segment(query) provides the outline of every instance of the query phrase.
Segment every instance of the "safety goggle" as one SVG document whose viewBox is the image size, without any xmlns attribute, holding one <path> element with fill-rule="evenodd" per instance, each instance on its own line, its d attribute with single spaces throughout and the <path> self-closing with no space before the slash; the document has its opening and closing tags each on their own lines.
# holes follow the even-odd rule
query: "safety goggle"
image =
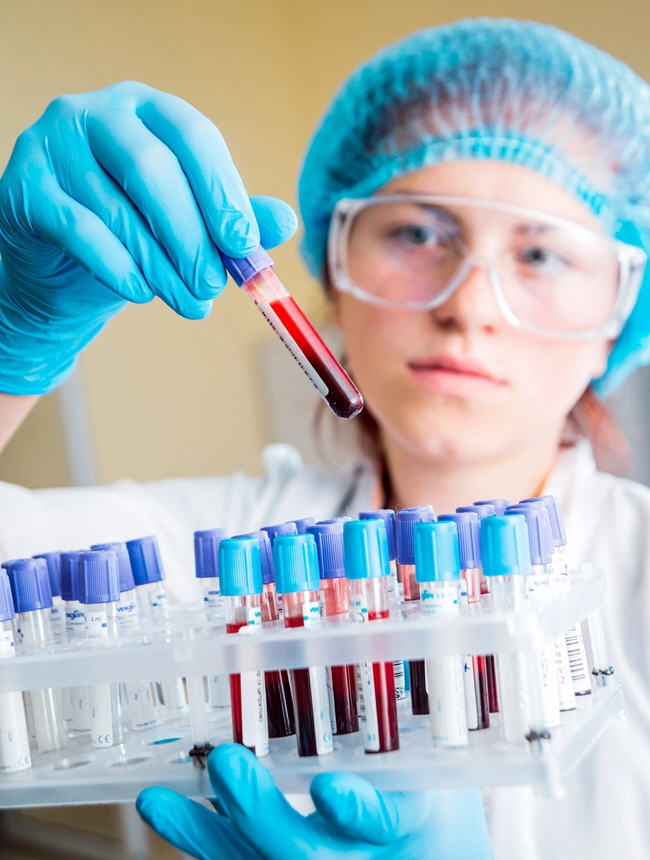
<svg viewBox="0 0 650 860">
<path fill-rule="evenodd" d="M 332 213 L 328 244 L 328 261 L 331 286 L 362 301 L 386 307 L 430 311 L 445 303 L 477 266 L 486 271 L 497 306 L 510 325 L 544 336 L 570 338 L 617 337 L 635 304 L 647 259 L 644 251 L 568 219 L 505 203 L 457 196 L 404 194 L 388 196 L 379 194 L 365 199 L 341 199 Z"/>
</svg>

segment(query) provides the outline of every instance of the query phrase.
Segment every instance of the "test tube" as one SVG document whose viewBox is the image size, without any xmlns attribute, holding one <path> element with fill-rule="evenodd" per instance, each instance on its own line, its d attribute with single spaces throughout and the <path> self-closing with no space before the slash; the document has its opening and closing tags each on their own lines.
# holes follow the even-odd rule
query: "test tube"
<svg viewBox="0 0 650 860">
<path fill-rule="evenodd" d="M 66 637 L 65 608 L 65 604 L 61 596 L 61 571 L 60 567 L 61 555 L 60 551 L 54 551 L 34 555 L 33 557 L 43 559 L 46 563 L 48 571 L 52 596 L 51 621 L 52 631 L 55 642 L 63 642 Z"/>
<path fill-rule="evenodd" d="M 540 499 L 525 501 L 516 506 L 511 506 L 508 510 L 517 510 L 525 516 L 529 530 L 532 572 L 527 579 L 529 597 L 539 605 L 551 605 L 558 589 L 552 560 L 553 552 L 552 529 L 547 507 Z M 559 711 L 568 711 L 576 709 L 576 703 L 569 657 L 565 637 L 561 635 L 548 646 L 551 652 L 551 661 L 555 668 Z M 554 692 L 544 692 L 544 673 L 545 667 L 542 661 L 543 694 L 546 698 L 544 704 L 550 714 L 555 715 Z M 546 723 L 550 727 L 554 723 Z"/>
<path fill-rule="evenodd" d="M 334 622 L 338 620 L 342 622 L 349 620 L 350 603 L 349 598 L 349 587 L 346 577 L 344 562 L 343 537 L 343 523 L 323 523 L 308 527 L 308 533 L 312 535 L 316 543 L 320 574 L 320 583 L 324 614 Z M 356 666 L 352 664 L 327 667 L 327 684 L 330 697 L 330 712 L 333 717 L 333 732 L 337 735 L 353 733 L 359 731 L 359 724 L 357 704 L 357 689 Z"/>
<path fill-rule="evenodd" d="M 282 594 L 284 623 L 286 628 L 312 627 L 320 624 L 320 580 L 316 544 L 312 534 L 298 535 L 278 535 L 273 544 L 273 558 L 278 592 Z M 302 757 L 328 754 L 333 751 L 332 725 L 325 667 L 313 666 L 307 668 L 291 669 L 289 673 L 292 688 L 298 755 Z"/>
<path fill-rule="evenodd" d="M 503 516 L 506 509 L 512 502 L 506 498 L 499 498 L 495 499 L 474 501 L 473 506 L 481 506 L 485 505 L 490 506 L 494 509 L 494 514 L 498 516 Z"/>
<path fill-rule="evenodd" d="M 82 550 L 62 552 L 60 556 L 61 584 L 61 596 L 65 606 L 66 637 L 69 643 L 85 638 L 85 611 L 79 600 L 78 560 Z M 76 686 L 63 691 L 63 703 L 65 723 L 69 734 L 73 736 L 87 734 L 90 730 L 88 703 L 88 692 L 86 686 Z"/>
<path fill-rule="evenodd" d="M 351 607 L 353 620 L 358 623 L 378 623 L 390 617 L 388 594 L 388 580 L 390 576 L 387 536 L 384 521 L 380 519 L 349 521 L 344 524 L 344 550 L 345 566 L 351 589 Z M 399 736 L 397 706 L 394 689 L 394 670 L 392 662 L 364 663 L 359 665 L 359 714 L 364 736 L 365 753 L 389 752 L 399 749 Z"/>
<path fill-rule="evenodd" d="M 316 517 L 304 517 L 306 518 L 296 519 L 291 521 L 296 525 L 297 533 L 299 534 L 303 534 L 307 533 L 309 527 L 317 523 L 319 519 Z"/>
<path fill-rule="evenodd" d="M 15 612 L 14 625 L 17 641 L 23 651 L 41 650 L 52 645 L 54 640 L 51 625 L 51 610 L 52 602 L 48 572 L 44 559 L 14 559 L 2 564 L 9 578 Z M 67 742 L 60 689 L 55 688 L 32 690 L 24 695 L 31 705 L 37 749 L 42 753 L 62 749 L 67 746 Z"/>
<path fill-rule="evenodd" d="M 214 529 L 195 531 L 194 539 L 195 572 L 200 584 L 203 598 L 203 609 L 207 620 L 225 615 L 225 602 L 220 590 L 218 559 L 218 551 L 221 540 L 229 537 L 225 529 L 216 528 Z M 219 714 L 228 714 L 230 710 L 230 683 L 228 674 L 212 675 L 204 676 L 205 695 L 210 711 Z"/>
<path fill-rule="evenodd" d="M 425 616 L 446 617 L 457 617 L 459 613 L 459 587 L 461 579 L 461 563 L 459 554 L 458 531 L 455 521 L 418 522 L 414 528 L 414 548 L 416 564 L 416 577 L 420 588 L 422 612 Z M 463 659 L 460 655 L 429 658 L 426 662 L 432 737 L 434 746 L 446 748 L 466 747 L 468 743 L 468 732 L 465 703 Z"/>
<path fill-rule="evenodd" d="M 553 541 L 552 571 L 551 576 L 556 588 L 561 590 L 570 588 L 570 580 L 566 552 L 567 541 L 561 511 L 556 497 L 547 493 L 535 501 L 542 501 L 546 506 L 550 519 Z M 590 695 L 592 691 L 591 684 L 591 678 L 580 623 L 569 628 L 565 633 L 565 641 L 568 655 L 574 694 L 578 696 Z"/>
<path fill-rule="evenodd" d="M 290 521 L 284 523 L 267 526 L 262 527 L 261 531 L 265 532 L 270 540 L 272 549 L 276 537 L 282 535 L 289 535 L 298 534 L 297 526 L 294 522 Z M 281 616 L 282 613 L 282 594 L 276 591 L 278 604 L 278 609 Z"/>
<path fill-rule="evenodd" d="M 266 701 L 269 739 L 291 736 L 295 733 L 294 710 L 289 675 L 287 670 L 265 672 Z M 266 531 L 260 530 L 236 537 L 252 537 L 259 540 L 263 588 L 261 604 L 262 625 L 274 625 L 279 623 L 280 617 L 273 562 L 271 541 Z"/>
<path fill-rule="evenodd" d="M 224 615 L 224 602 L 221 596 L 219 579 L 218 560 L 218 549 L 221 540 L 228 537 L 227 531 L 221 527 L 213 529 L 194 531 L 194 540 L 195 572 L 200 584 L 203 598 L 203 608 L 207 618 Z"/>
<path fill-rule="evenodd" d="M 222 539 L 219 548 L 219 565 L 221 594 L 225 597 L 226 634 L 259 634 L 262 630 L 261 596 L 262 592 L 261 562 L 259 541 L 253 538 Z M 247 671 L 230 675 L 230 684 L 233 736 L 233 741 L 245 746 L 259 757 L 267 755 L 269 750 L 265 688 L 263 673 L 259 671 Z"/>
<path fill-rule="evenodd" d="M 112 543 L 96 544 L 91 546 L 91 550 L 102 551 L 112 551 L 116 554 L 119 576 L 119 588 L 120 594 L 116 606 L 117 621 L 120 631 L 132 630 L 139 628 L 139 610 L 134 578 L 128 550 L 124 542 L 110 542 Z"/>
<path fill-rule="evenodd" d="M 494 655 L 485 655 L 488 683 L 488 690 L 489 712 L 496 713 L 499 711 L 495 661 Z M 457 507 L 456 513 L 472 512 L 477 514 L 479 522 L 478 531 L 480 535 L 480 522 L 484 517 L 496 515 L 496 511 L 493 505 L 489 503 L 482 503 L 473 505 Z M 489 593 L 488 582 L 481 568 L 481 581 L 480 590 L 482 595 Z M 478 541 L 480 553 L 480 538 Z"/>
<path fill-rule="evenodd" d="M 391 509 L 374 509 L 376 510 L 363 511 L 359 512 L 359 519 L 361 520 L 378 518 L 383 520 L 385 524 L 387 535 L 390 564 L 390 579 L 388 585 L 389 598 L 392 602 L 399 603 L 399 594 L 397 564 L 397 548 L 395 518 L 395 512 Z"/>
<path fill-rule="evenodd" d="M 473 511 L 442 515 L 439 519 L 443 521 L 453 521 L 457 524 L 461 569 L 461 577 L 466 584 L 467 605 L 470 612 L 480 608 L 481 594 L 480 522 L 477 514 Z M 474 701 L 472 701 L 470 690 L 466 688 L 466 696 L 468 725 L 471 730 L 487 729 L 490 725 L 489 686 L 486 656 L 482 655 L 464 655 L 465 663 L 471 662 L 474 692 Z"/>
<path fill-rule="evenodd" d="M 524 516 L 528 530 L 531 561 L 531 572 L 526 576 L 527 598 L 531 604 L 541 607 L 550 605 L 552 601 L 551 587 L 548 567 L 552 554 L 552 545 L 550 533 L 550 524 L 546 510 L 542 502 L 541 511 L 529 505 L 512 505 L 507 508 L 505 514 L 510 515 L 520 514 Z M 558 673 L 555 666 L 555 649 L 553 643 L 549 643 L 539 650 L 539 663 L 544 725 L 548 728 L 560 726 L 560 706 L 558 680 Z M 568 685 L 570 681 L 570 673 L 568 670 L 564 681 Z"/>
<path fill-rule="evenodd" d="M 521 611 L 526 603 L 526 577 L 531 570 L 528 532 L 524 518 L 520 513 L 515 515 L 487 517 L 481 521 L 480 541 L 483 570 L 489 581 L 493 609 L 501 611 Z M 522 655 L 516 651 L 496 654 L 501 726 L 503 739 L 506 744 L 525 745 L 529 724 L 527 709 L 526 672 Z"/>
<path fill-rule="evenodd" d="M 22 692 L 18 691 L 0 693 L 0 774 L 17 772 L 31 767 L 30 745 Z M 5 570 L 0 570 L 0 660 L 14 658 L 16 653 L 12 624 L 15 614 L 9 581 Z"/>
<path fill-rule="evenodd" d="M 237 285 L 245 290 L 321 396 L 337 417 L 350 419 L 363 409 L 363 398 L 353 382 L 308 320 L 301 309 L 274 272 L 272 258 L 259 246 L 252 254 L 243 259 L 236 259 L 221 253 L 224 265 Z"/>
<path fill-rule="evenodd" d="M 412 508 L 407 508 L 397 511 L 395 518 L 396 544 L 397 558 L 403 591 L 404 600 L 408 602 L 420 600 L 420 592 L 415 573 L 415 563 L 413 537 L 413 529 L 415 524 L 419 522 L 429 522 L 435 520 L 435 514 L 432 506 L 420 506 Z M 428 714 L 429 702 L 426 687 L 426 668 L 424 660 L 413 660 L 408 663 L 412 714 L 418 715 Z"/>
<path fill-rule="evenodd" d="M 118 633 L 118 604 L 120 597 L 120 578 L 117 555 L 113 550 L 99 550 L 80 553 L 78 562 L 80 602 L 84 607 L 86 640 L 116 638 Z M 90 737 L 92 747 L 98 749 L 109 748 L 122 740 L 119 702 L 117 686 L 109 682 L 89 686 Z"/>
</svg>

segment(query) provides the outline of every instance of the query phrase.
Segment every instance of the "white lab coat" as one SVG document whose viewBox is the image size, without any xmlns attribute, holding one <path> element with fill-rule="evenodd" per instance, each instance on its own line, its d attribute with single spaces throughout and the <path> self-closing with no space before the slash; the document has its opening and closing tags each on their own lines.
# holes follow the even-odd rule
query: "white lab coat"
<svg viewBox="0 0 650 860">
<path fill-rule="evenodd" d="M 497 860 L 613 860 L 647 860 L 650 856 L 650 500 L 650 490 L 638 484 L 597 472 L 586 441 L 562 451 L 545 490 L 558 496 L 564 516 L 572 568 L 588 560 L 607 571 L 608 599 L 605 615 L 610 660 L 625 691 L 627 720 L 613 725 L 574 773 L 564 800 L 542 800 L 525 788 L 487 790 L 486 807 Z M 264 477 L 255 479 L 238 473 L 228 478 L 178 479 L 141 484 L 123 480 L 107 487 L 53 489 L 33 491 L 0 482 L 0 560 L 56 549 L 74 549 L 98 543 L 155 534 L 159 537 L 171 598 L 182 603 L 199 597 L 193 574 L 192 531 L 220 525 L 233 534 L 304 516 L 332 517 L 373 507 L 377 485 L 374 473 L 363 464 L 332 475 L 303 467 L 299 454 L 288 446 L 275 445 L 263 453 Z"/>
</svg>

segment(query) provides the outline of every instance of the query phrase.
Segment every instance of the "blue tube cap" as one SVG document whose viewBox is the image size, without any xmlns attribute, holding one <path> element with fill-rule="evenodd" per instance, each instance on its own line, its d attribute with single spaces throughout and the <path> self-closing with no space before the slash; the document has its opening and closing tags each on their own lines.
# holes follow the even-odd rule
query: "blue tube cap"
<svg viewBox="0 0 650 860">
<path fill-rule="evenodd" d="M 49 552 L 36 554 L 32 557 L 43 559 L 46 563 L 50 580 L 50 585 L 52 596 L 61 596 L 61 551 L 53 551 Z"/>
<path fill-rule="evenodd" d="M 79 599 L 78 559 L 80 554 L 87 550 L 78 550 L 74 551 L 65 551 L 61 553 L 61 596 L 64 601 L 74 601 Z"/>
<path fill-rule="evenodd" d="M 318 517 L 304 517 L 306 518 L 297 519 L 292 521 L 296 526 L 298 534 L 303 534 L 307 533 L 308 528 L 318 522 Z"/>
<path fill-rule="evenodd" d="M 383 520 L 386 526 L 389 555 L 389 559 L 392 561 L 397 559 L 397 549 L 395 523 L 395 512 L 391 509 L 376 509 L 378 510 L 363 511 L 359 513 L 359 519 L 361 520 L 378 518 Z"/>
<path fill-rule="evenodd" d="M 6 570 L 0 570 L 0 622 L 11 621 L 15 616 L 15 612 L 10 583 Z"/>
<path fill-rule="evenodd" d="M 220 542 L 228 537 L 227 531 L 222 528 L 216 528 L 205 530 L 198 530 L 194 532 L 194 542 L 195 572 L 197 578 L 214 578 L 219 576 L 218 558 L 218 554 Z"/>
<path fill-rule="evenodd" d="M 552 562 L 553 544 L 550 520 L 545 505 L 541 502 L 533 504 L 529 503 L 509 506 L 506 510 L 506 515 L 520 514 L 524 516 L 528 530 L 531 565 L 548 565 Z"/>
<path fill-rule="evenodd" d="M 219 569 L 220 591 L 223 596 L 241 596 L 259 594 L 263 592 L 260 550 L 260 542 L 255 538 L 249 537 L 241 538 L 227 538 L 220 541 L 218 565 Z"/>
<path fill-rule="evenodd" d="M 126 543 L 122 542 L 111 542 L 111 543 L 91 545 L 91 550 L 100 551 L 109 550 L 114 552 L 117 558 L 120 583 L 120 592 L 126 592 L 135 589 L 135 583 L 131 562 Z"/>
<path fill-rule="evenodd" d="M 527 575 L 531 572 L 531 567 L 528 532 L 525 517 L 519 513 L 502 516 L 486 517 L 481 521 L 480 540 L 484 576 L 500 576 Z"/>
<path fill-rule="evenodd" d="M 267 532 L 263 530 L 260 530 L 244 534 L 233 536 L 237 539 L 244 538 L 255 538 L 259 541 L 260 547 L 262 578 L 263 585 L 269 584 L 275 582 L 275 575 L 273 561 L 273 554 L 271 540 Z"/>
<path fill-rule="evenodd" d="M 7 572 L 11 588 L 13 602 L 16 613 L 20 613 L 51 608 L 53 604 L 49 576 L 46 563 L 43 559 L 26 558 L 7 561 L 1 565 Z"/>
<path fill-rule="evenodd" d="M 459 551 L 458 526 L 454 520 L 440 520 L 432 522 L 421 522 L 414 525 L 413 534 L 416 572 L 415 577 L 417 582 L 425 582 L 459 580 L 461 576 L 461 561 Z"/>
<path fill-rule="evenodd" d="M 418 507 L 407 508 L 397 511 L 395 516 L 397 553 L 397 561 L 403 565 L 410 565 L 415 564 L 413 540 L 413 528 L 416 522 L 428 522 L 435 521 L 435 512 L 431 506 L 416 506 Z"/>
<path fill-rule="evenodd" d="M 482 500 L 474 501 L 474 505 L 489 505 L 493 507 L 497 516 L 503 516 L 505 510 L 511 503 L 509 499 L 503 498 L 498 499 Z"/>
<path fill-rule="evenodd" d="M 488 503 L 487 503 L 456 507 L 456 513 L 472 512 L 477 514 L 480 521 L 487 516 L 494 516 L 497 512 L 493 505 Z"/>
<path fill-rule="evenodd" d="M 165 574 L 160 555 L 158 541 L 156 536 L 147 536 L 126 542 L 127 549 L 129 554 L 135 585 L 139 586 L 164 580 Z"/>
<path fill-rule="evenodd" d="M 243 286 L 250 279 L 264 269 L 274 265 L 273 260 L 260 244 L 249 256 L 240 259 L 231 257 L 220 251 L 220 255 L 225 268 L 239 287 Z"/>
<path fill-rule="evenodd" d="M 353 520 L 344 524 L 343 531 L 345 567 L 348 579 L 360 579 L 390 576 L 390 563 L 386 527 L 383 519 L 368 519 L 366 520 Z"/>
<path fill-rule="evenodd" d="M 475 569 L 481 567 L 480 543 L 480 520 L 476 513 L 467 511 L 441 515 L 438 520 L 455 522 L 457 526 L 461 569 Z"/>
<path fill-rule="evenodd" d="M 287 535 L 295 535 L 299 533 L 296 524 L 293 522 L 286 522 L 286 523 L 264 526 L 261 530 L 265 531 L 271 540 L 272 545 L 274 544 L 276 537 Z"/>
<path fill-rule="evenodd" d="M 278 535 L 273 544 L 273 556 L 276 579 L 276 586 L 278 593 L 282 594 L 306 591 L 318 591 L 320 587 L 320 574 L 316 544 L 313 534 L 303 535 Z"/>
<path fill-rule="evenodd" d="M 320 523 L 309 527 L 308 532 L 315 538 L 321 579 L 330 579 L 346 577 L 344 558 L 343 537 L 343 523 L 334 522 L 332 523 Z"/>
<path fill-rule="evenodd" d="M 80 553 L 78 561 L 79 591 L 79 601 L 84 605 L 117 602 L 120 597 L 120 575 L 117 554 L 112 550 L 96 550 Z"/>
</svg>

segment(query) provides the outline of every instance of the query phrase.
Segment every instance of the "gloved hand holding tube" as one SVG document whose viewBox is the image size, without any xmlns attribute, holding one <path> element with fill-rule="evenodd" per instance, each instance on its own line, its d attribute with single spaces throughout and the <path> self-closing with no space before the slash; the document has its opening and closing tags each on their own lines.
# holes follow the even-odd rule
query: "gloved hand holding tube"
<svg viewBox="0 0 650 860">
<path fill-rule="evenodd" d="M 186 853 L 201 860 L 300 860 L 345 858 L 349 860 L 374 860 L 378 858 L 398 858 L 412 860 L 489 860 L 493 858 L 479 789 L 393 793 L 381 793 L 360 777 L 347 773 L 324 773 L 313 779 L 310 791 L 317 811 L 306 817 L 294 810 L 274 784 L 270 773 L 256 757 L 242 746 L 229 744 L 215 748 L 208 758 L 208 768 L 215 795 L 215 812 L 169 789 L 155 787 L 144 790 L 137 799 L 137 808 L 144 820 L 164 838 Z"/>
<path fill-rule="evenodd" d="M 128 302 L 145 303 L 158 296 L 176 312 L 189 319 L 205 318 L 228 280 L 218 250 L 236 258 L 248 255 L 261 243 L 269 249 L 289 239 L 296 230 L 296 215 L 288 205 L 271 197 L 248 197 L 220 132 L 205 116 L 181 99 L 136 82 L 124 82 L 94 92 L 63 96 L 50 103 L 42 117 L 19 137 L 0 184 L 0 392 L 21 395 L 45 394 L 60 385 L 72 371 L 76 356 Z"/>
</svg>

